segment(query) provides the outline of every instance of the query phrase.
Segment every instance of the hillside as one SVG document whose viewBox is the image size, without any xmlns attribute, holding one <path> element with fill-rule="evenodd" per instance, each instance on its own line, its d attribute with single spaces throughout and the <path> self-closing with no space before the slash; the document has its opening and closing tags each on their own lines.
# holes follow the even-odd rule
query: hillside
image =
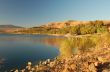
<svg viewBox="0 0 110 72">
<path fill-rule="evenodd" d="M 45 27 L 56 28 L 62 28 L 66 26 L 74 26 L 84 24 L 89 24 L 91 22 L 95 22 L 93 21 L 81 21 L 71 20 L 67 20 L 69 21 L 59 22 L 52 22 L 41 26 L 41 27 Z M 101 21 L 105 24 L 110 24 L 110 20 L 95 20 L 97 21 Z"/>
<path fill-rule="evenodd" d="M 23 27 L 12 25 L 0 25 L 0 28 L 23 28 Z"/>
</svg>

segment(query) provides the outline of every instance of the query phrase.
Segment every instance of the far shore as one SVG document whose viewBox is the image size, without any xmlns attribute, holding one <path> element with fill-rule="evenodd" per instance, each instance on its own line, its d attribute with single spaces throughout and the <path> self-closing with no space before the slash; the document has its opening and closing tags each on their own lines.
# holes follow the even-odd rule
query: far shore
<svg viewBox="0 0 110 72">
<path fill-rule="evenodd" d="M 28 35 L 43 35 L 56 36 L 65 36 L 65 34 L 46 34 L 34 33 L 28 34 L 30 33 L 0 33 L 1 34 L 12 34 L 23 35 L 27 34 Z"/>
<path fill-rule="evenodd" d="M 71 35 L 70 33 L 66 34 L 47 34 L 35 33 L 30 33 L 32 34 L 26 33 L 0 33 L 1 34 L 7 34 L 20 35 L 46 35 L 50 36 L 63 37 L 68 37 L 66 38 L 73 37 L 84 37 L 96 35 L 101 35 L 103 33 L 96 33 L 92 34 L 80 35 Z"/>
</svg>

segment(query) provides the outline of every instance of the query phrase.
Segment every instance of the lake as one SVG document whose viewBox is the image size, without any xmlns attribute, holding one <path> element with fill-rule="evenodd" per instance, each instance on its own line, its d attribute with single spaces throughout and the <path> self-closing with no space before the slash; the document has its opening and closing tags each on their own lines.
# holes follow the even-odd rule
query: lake
<svg viewBox="0 0 110 72">
<path fill-rule="evenodd" d="M 18 68 L 24 68 L 26 66 L 27 62 L 31 61 L 33 64 L 37 64 L 40 61 L 48 59 L 52 59 L 58 56 L 59 54 L 59 50 L 58 50 L 60 43 L 61 40 L 59 40 L 63 38 L 61 37 L 52 36 L 44 35 L 22 35 L 6 34 L 0 34 L 0 71 L 2 71 Z"/>
</svg>

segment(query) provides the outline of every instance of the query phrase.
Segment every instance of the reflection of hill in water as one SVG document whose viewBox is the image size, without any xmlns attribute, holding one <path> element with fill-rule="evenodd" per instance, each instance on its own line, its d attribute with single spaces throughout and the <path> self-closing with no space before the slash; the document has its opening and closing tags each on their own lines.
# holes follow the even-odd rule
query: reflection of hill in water
<svg viewBox="0 0 110 72">
<path fill-rule="evenodd" d="M 54 46 L 59 47 L 61 42 L 63 39 L 64 38 L 59 37 L 61 38 L 56 37 L 55 39 L 55 37 L 51 38 L 43 37 L 44 38 L 40 38 L 26 37 L 21 38 L 19 37 L 9 37 L 7 38 L 0 38 L 1 42 L 2 40 L 5 41 L 3 40 L 12 41 L 20 41 L 24 40 L 31 41 L 35 43 L 39 43 L 40 42 L 45 44 Z"/>
</svg>

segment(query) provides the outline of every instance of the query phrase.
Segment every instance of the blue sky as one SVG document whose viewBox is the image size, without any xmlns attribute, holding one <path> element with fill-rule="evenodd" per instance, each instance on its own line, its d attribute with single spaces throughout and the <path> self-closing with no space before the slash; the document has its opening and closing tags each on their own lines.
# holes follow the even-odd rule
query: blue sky
<svg viewBox="0 0 110 72">
<path fill-rule="evenodd" d="M 48 23 L 49 22 L 61 21 L 72 20 L 110 20 L 110 0 L 0 0 L 0 25 L 7 24 L 11 24 L 20 26 L 29 27 L 35 26 Z"/>
</svg>

